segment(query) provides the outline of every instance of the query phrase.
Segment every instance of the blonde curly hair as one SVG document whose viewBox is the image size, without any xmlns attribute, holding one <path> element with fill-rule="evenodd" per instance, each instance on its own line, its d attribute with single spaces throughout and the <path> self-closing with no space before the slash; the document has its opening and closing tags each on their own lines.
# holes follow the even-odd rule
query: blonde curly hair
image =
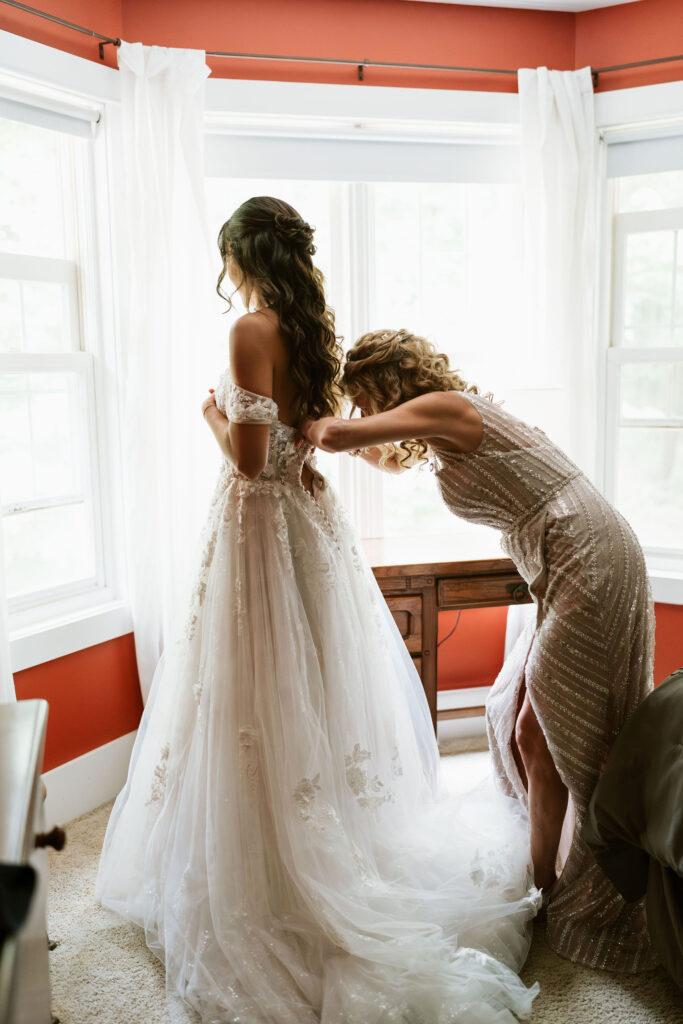
<svg viewBox="0 0 683 1024">
<path fill-rule="evenodd" d="M 373 414 L 386 411 L 416 397 L 435 391 L 464 391 L 479 394 L 478 387 L 465 381 L 456 371 L 450 369 L 448 356 L 438 351 L 434 344 L 406 330 L 383 329 L 366 333 L 359 338 L 347 354 L 341 380 L 342 390 L 352 402 L 362 393 L 367 397 Z M 426 462 L 427 444 L 423 439 L 410 439 L 385 447 L 382 463 L 395 455 L 404 467 Z"/>
</svg>

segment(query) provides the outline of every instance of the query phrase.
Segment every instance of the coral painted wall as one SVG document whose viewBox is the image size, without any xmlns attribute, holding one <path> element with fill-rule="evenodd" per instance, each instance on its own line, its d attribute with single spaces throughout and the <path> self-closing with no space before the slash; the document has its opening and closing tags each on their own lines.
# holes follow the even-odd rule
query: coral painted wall
<svg viewBox="0 0 683 1024">
<path fill-rule="evenodd" d="M 98 42 L 92 38 L 9 6 L 0 5 L 0 29 L 17 35 L 26 37 L 72 54 L 99 62 Z M 97 0 L 97 4 L 89 0 L 32 0 L 29 6 L 113 38 L 119 38 L 122 34 L 122 0 Z M 114 46 L 105 46 L 105 63 L 116 67 Z"/>
<path fill-rule="evenodd" d="M 674 671 L 683 666 L 683 605 L 655 604 L 656 626 L 654 679 L 656 686 Z"/>
<path fill-rule="evenodd" d="M 43 772 L 79 756 L 137 728 L 142 711 L 142 707 L 135 656 L 133 636 L 131 634 L 19 672 L 14 675 L 17 699 L 44 698 L 49 704 L 47 737 Z"/>
<path fill-rule="evenodd" d="M 493 683 L 503 662 L 507 608 L 492 608 L 463 611 L 457 629 L 448 637 L 456 622 L 457 612 L 442 612 L 439 616 L 439 640 L 443 644 L 439 647 L 437 669 L 439 690 L 489 685 Z M 674 671 L 683 666 L 683 606 L 657 603 L 655 607 L 656 620 L 654 681 L 657 686 Z"/>
<path fill-rule="evenodd" d="M 57 0 L 35 0 L 40 9 L 105 34 L 135 42 L 216 50 L 391 61 L 510 68 L 545 65 L 559 69 L 606 65 L 669 56 L 679 51 L 683 30 L 682 0 L 646 0 L 578 14 L 393 0 L 253 0 L 248 4 L 218 0 L 196 0 L 189 9 L 186 0 Z M 209 59 L 214 76 L 357 84 L 357 68 L 218 59 Z M 462 88 L 514 92 L 516 79 L 482 75 L 367 69 L 365 79 L 368 84 L 437 88 Z M 0 11 L 0 28 L 99 61 L 97 41 L 3 5 Z M 600 82 L 601 90 L 683 79 L 683 62 L 605 75 Z M 105 47 L 105 63 L 115 64 L 113 47 Z"/>
<path fill-rule="evenodd" d="M 123 0 L 123 31 L 127 39 L 220 51 L 265 53 L 449 65 L 508 68 L 549 63 L 561 69 L 574 66 L 573 18 L 572 14 L 386 0 L 260 0 L 247 4 L 227 4 L 221 0 L 201 0 L 192 6 L 192 18 L 187 17 L 187 5 L 179 0 Z M 209 59 L 214 74 L 221 77 L 311 81 L 357 84 L 357 68 Z M 516 78 L 380 69 L 367 69 L 365 79 L 368 84 L 439 88 L 459 88 L 516 91 Z"/>
<path fill-rule="evenodd" d="M 575 33 L 575 68 L 590 65 L 594 67 L 607 66 L 681 54 L 683 50 L 683 3 L 679 0 L 642 0 L 639 2 L 577 14 Z M 674 63 L 606 74 L 599 81 L 599 90 L 620 89 L 683 79 L 683 60 Z"/>
</svg>

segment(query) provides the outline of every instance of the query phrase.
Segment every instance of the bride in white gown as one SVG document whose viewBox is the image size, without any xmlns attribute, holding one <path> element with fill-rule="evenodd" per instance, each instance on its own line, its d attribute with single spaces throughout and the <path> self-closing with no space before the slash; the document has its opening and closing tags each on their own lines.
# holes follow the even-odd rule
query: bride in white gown
<svg viewBox="0 0 683 1024">
<path fill-rule="evenodd" d="M 518 803 L 485 787 L 458 799 L 440 794 L 438 751 L 421 683 L 341 505 L 310 464 L 312 449 L 297 442 L 295 424 L 301 414 L 321 415 L 337 395 L 338 348 L 319 273 L 312 264 L 312 231 L 287 203 L 264 198 L 247 201 L 224 226 L 219 239 L 225 268 L 243 297 L 263 310 L 240 318 L 231 338 L 231 367 L 204 408 L 225 457 L 210 507 L 201 562 L 186 628 L 159 665 L 136 739 L 127 781 L 112 810 L 96 884 L 100 902 L 144 928 L 148 945 L 165 964 L 168 991 L 182 996 L 208 1024 L 508 1024 L 528 1015 L 538 986 L 528 989 L 516 977 L 530 946 L 530 922 L 541 899 L 531 882 L 528 823 Z"/>
</svg>

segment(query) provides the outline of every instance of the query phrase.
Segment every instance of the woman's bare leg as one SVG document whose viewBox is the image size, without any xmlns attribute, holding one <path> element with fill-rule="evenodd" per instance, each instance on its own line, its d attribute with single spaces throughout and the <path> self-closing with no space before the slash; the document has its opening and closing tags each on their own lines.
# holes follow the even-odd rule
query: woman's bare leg
<svg viewBox="0 0 683 1024">
<path fill-rule="evenodd" d="M 511 751 L 524 788 L 528 791 L 528 781 L 525 767 L 516 739 L 514 730 L 511 737 Z M 526 687 L 523 679 L 519 692 L 515 719 L 515 723 L 519 717 L 526 695 Z"/>
<path fill-rule="evenodd" d="M 515 739 L 527 775 L 531 837 L 531 850 L 535 884 L 540 888 L 547 888 L 555 881 L 557 853 L 568 800 L 568 791 L 561 779 L 553 761 L 543 733 L 527 693 L 516 722 Z"/>
</svg>

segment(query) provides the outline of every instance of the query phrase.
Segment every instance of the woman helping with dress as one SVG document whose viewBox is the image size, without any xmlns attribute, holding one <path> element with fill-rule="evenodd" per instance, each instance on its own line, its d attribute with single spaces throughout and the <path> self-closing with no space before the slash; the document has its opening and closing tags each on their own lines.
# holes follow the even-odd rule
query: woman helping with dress
<svg viewBox="0 0 683 1024">
<path fill-rule="evenodd" d="M 205 530 L 201 560 L 186 626 L 158 666 L 134 746 L 127 782 L 115 803 L 105 839 L 95 893 L 103 904 L 144 928 L 147 943 L 165 965 L 168 992 L 180 995 L 210 1024 L 510 1024 L 529 1013 L 538 986 L 527 989 L 516 976 L 528 953 L 531 920 L 541 901 L 530 874 L 527 813 L 517 800 L 484 787 L 457 799 L 438 792 L 439 753 L 420 680 L 341 505 L 311 462 L 312 446 L 300 443 L 296 427 L 302 415 L 324 420 L 338 411 L 340 354 L 320 272 L 313 265 L 313 231 L 289 205 L 259 197 L 242 204 L 218 236 L 224 269 L 249 309 L 230 333 L 230 367 L 202 409 L 224 456 Z"/>
<path fill-rule="evenodd" d="M 308 442 L 326 451 L 353 451 L 374 465 L 396 472 L 430 456 L 443 501 L 455 515 L 502 530 L 502 545 L 526 581 L 536 606 L 535 624 L 520 639 L 506 661 L 487 702 L 487 727 L 496 776 L 503 790 L 529 808 L 534 879 L 547 903 L 547 941 L 556 952 L 583 965 L 633 972 L 653 965 L 643 906 L 626 904 L 598 867 L 579 834 L 584 813 L 613 742 L 632 710 L 652 688 L 654 617 L 643 553 L 631 528 L 571 460 L 538 429 L 525 424 L 450 370 L 447 357 L 425 340 L 406 331 L 368 332 L 348 351 L 342 381 L 346 394 L 362 412 L 362 418 L 305 420 L 300 427 Z M 567 812 L 571 843 L 564 865 L 557 865 L 560 839 Z"/>
</svg>

